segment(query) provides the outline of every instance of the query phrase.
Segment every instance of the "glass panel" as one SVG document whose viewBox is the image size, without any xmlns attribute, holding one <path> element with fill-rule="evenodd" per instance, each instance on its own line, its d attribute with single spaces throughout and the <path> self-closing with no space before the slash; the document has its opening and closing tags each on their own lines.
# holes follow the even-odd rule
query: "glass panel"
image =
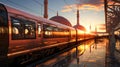
<svg viewBox="0 0 120 67">
<path fill-rule="evenodd" d="M 44 25 L 46 24 L 43 25 L 44 35 L 43 34 L 44 38 L 52 38 L 53 36 L 53 32 L 52 34 L 53 30 L 53 27 L 49 25 Z"/>
<path fill-rule="evenodd" d="M 25 38 L 35 38 L 36 37 L 35 30 L 35 23 L 30 21 L 26 22 L 25 23 L 24 31 L 25 35 Z"/>
<path fill-rule="evenodd" d="M 24 27 L 23 29 L 24 26 L 20 20 L 19 19 L 11 18 L 12 22 L 12 39 L 23 39 L 24 37 L 24 31 L 23 33 Z"/>
<path fill-rule="evenodd" d="M 41 26 L 42 25 L 38 24 L 38 37 L 41 37 Z"/>
<path fill-rule="evenodd" d="M 12 37 L 13 41 L 15 39 L 26 39 L 31 38 L 29 39 L 36 38 L 36 34 L 35 30 L 36 32 L 36 27 L 34 22 L 30 21 L 28 21 L 21 19 L 11 17 L 12 23 Z"/>
</svg>

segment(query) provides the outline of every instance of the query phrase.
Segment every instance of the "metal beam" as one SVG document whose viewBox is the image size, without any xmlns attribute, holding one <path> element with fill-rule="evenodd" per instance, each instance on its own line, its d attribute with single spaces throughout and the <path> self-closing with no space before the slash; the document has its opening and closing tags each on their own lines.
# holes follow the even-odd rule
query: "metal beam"
<svg viewBox="0 0 120 67">
<path fill-rule="evenodd" d="M 114 56 L 115 49 L 115 45 L 116 41 L 115 38 L 114 33 L 116 29 L 117 28 L 115 27 L 120 28 L 118 24 L 120 24 L 120 19 L 119 21 L 120 13 L 120 0 L 104 0 L 105 16 L 106 28 L 106 30 L 109 34 L 110 35 L 109 38 L 109 44 L 106 46 L 108 47 L 107 50 L 107 57 L 113 60 L 114 62 L 115 58 L 115 54 Z"/>
<path fill-rule="evenodd" d="M 120 0 L 104 0 L 104 8 L 105 8 L 105 22 L 106 22 L 106 30 L 107 32 L 110 32 L 112 28 L 113 30 L 116 30 L 116 26 L 118 28 L 117 26 L 118 26 L 119 23 L 120 23 L 119 17 L 120 17 Z M 119 28 L 120 28 L 120 27 Z"/>
</svg>

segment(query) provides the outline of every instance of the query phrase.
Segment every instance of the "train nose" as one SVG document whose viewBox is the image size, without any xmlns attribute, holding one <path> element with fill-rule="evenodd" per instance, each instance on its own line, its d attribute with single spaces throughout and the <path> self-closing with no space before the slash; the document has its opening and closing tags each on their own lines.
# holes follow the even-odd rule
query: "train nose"
<svg viewBox="0 0 120 67">
<path fill-rule="evenodd" d="M 9 32 L 8 27 L 9 29 L 8 24 L 8 14 L 6 9 L 4 5 L 2 4 L 0 4 L 0 65 L 4 66 L 5 67 L 7 66 L 7 57 L 9 42 Z"/>
</svg>

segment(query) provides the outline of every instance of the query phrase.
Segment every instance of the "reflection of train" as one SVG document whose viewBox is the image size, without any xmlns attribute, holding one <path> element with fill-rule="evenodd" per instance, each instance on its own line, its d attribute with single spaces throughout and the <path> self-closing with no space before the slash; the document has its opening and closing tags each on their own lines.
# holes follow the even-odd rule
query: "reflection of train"
<svg viewBox="0 0 120 67">
<path fill-rule="evenodd" d="M 34 52 L 42 49 L 51 47 L 56 46 L 63 44 L 71 43 L 74 42 L 88 38 L 94 37 L 93 36 L 89 34 L 85 34 L 83 31 L 75 29 L 71 27 L 49 20 L 39 17 L 26 13 L 22 11 L 20 11 L 16 9 L 6 6 L 2 4 L 0 4 L 0 58 L 4 58 L 6 57 L 11 58 L 18 57 L 24 55 L 32 54 Z M 75 32 L 77 31 L 78 33 Z"/>
</svg>

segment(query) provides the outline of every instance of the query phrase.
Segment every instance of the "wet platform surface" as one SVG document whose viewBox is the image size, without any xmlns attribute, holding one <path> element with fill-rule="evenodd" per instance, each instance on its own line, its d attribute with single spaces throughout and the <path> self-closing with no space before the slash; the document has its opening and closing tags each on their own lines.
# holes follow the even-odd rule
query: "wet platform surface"
<svg viewBox="0 0 120 67">
<path fill-rule="evenodd" d="M 120 51 L 120 41 L 117 41 L 116 44 L 116 48 L 118 51 L 115 51 L 115 56 L 117 60 L 118 61 L 113 62 L 115 63 L 110 62 L 106 62 L 107 58 L 106 60 L 106 45 L 108 45 L 108 39 L 98 39 L 97 41 L 93 40 L 86 41 L 80 44 L 79 45 L 79 46 L 74 48 L 59 55 L 55 56 L 55 57 L 44 62 L 39 64 L 39 62 L 37 65 L 31 66 L 27 66 L 30 67 L 120 67 L 120 62 L 119 64 L 120 60 L 120 52 L 117 52 Z"/>
<path fill-rule="evenodd" d="M 101 42 L 99 42 L 95 44 L 96 43 L 91 44 L 91 49 L 90 51 L 90 47 L 86 48 L 86 49 L 83 55 L 79 56 L 78 59 L 76 59 L 73 61 L 72 62 L 69 66 L 70 67 L 105 67 L 105 60 L 106 46 L 106 40 L 105 39 Z M 78 63 L 78 61 L 79 61 L 79 62 Z"/>
<path fill-rule="evenodd" d="M 117 38 L 116 43 L 114 54 L 115 56 L 113 57 L 116 57 L 112 60 L 108 58 L 107 57 L 106 63 L 106 67 L 120 67 L 120 39 L 118 40 Z"/>
</svg>

